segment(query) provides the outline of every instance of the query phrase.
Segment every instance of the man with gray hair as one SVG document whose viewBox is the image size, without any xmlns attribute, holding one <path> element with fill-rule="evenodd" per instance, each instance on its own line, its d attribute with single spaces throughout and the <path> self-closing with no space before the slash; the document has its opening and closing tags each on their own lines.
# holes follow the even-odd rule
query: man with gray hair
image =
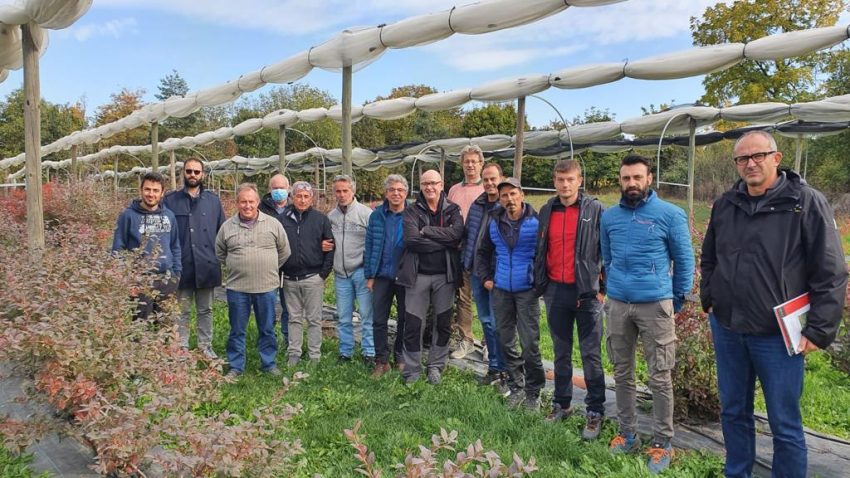
<svg viewBox="0 0 850 478">
<path fill-rule="evenodd" d="M 359 305 L 361 324 L 361 349 L 364 361 L 370 369 L 375 366 L 375 351 L 373 339 L 372 306 L 371 293 L 367 286 L 364 270 L 364 251 L 367 227 L 372 210 L 355 199 L 356 185 L 351 176 L 339 175 L 333 179 L 333 190 L 338 205 L 328 214 L 335 243 L 334 262 L 336 300 L 338 317 L 339 355 L 339 362 L 350 362 L 354 350 L 353 315 L 355 299 Z"/>
<path fill-rule="evenodd" d="M 405 288 L 396 282 L 398 267 L 404 249 L 403 232 L 403 216 L 407 194 L 409 189 L 406 179 L 399 174 L 391 174 L 384 180 L 385 198 L 384 203 L 373 211 L 370 216 L 365 240 L 364 261 L 364 270 L 367 281 L 367 287 L 372 291 L 373 309 L 373 326 L 376 362 L 372 377 L 377 379 L 389 371 L 388 322 L 393 296 L 396 300 L 397 320 L 396 337 L 393 349 L 394 360 L 399 367 L 403 364 L 401 359 L 404 332 L 405 300 Z"/>
<path fill-rule="evenodd" d="M 460 154 L 460 159 L 464 174 L 463 181 L 451 187 L 448 193 L 448 199 L 459 206 L 463 221 L 466 223 L 470 208 L 473 203 L 484 191 L 481 174 L 484 160 L 483 152 L 479 146 L 471 144 L 463 148 Z M 472 333 L 472 293 L 470 271 L 463 271 L 463 285 L 457 288 L 457 298 L 456 319 L 454 325 L 454 332 L 460 339 L 451 357 L 460 360 L 473 350 L 474 337 Z"/>
<path fill-rule="evenodd" d="M 304 325 L 307 324 L 307 344 L 309 359 L 316 363 L 321 357 L 321 319 L 323 295 L 325 280 L 332 270 L 334 253 L 322 251 L 322 240 L 333 239 L 330 221 L 326 216 L 312 207 L 314 195 L 312 186 L 304 181 L 299 181 L 292 185 L 291 204 L 286 207 L 282 220 L 283 225 L 292 248 L 292 255 L 283 266 L 283 285 L 289 316 L 289 333 L 288 366 L 298 365 L 302 352 Z"/>
<path fill-rule="evenodd" d="M 231 329 L 228 338 L 226 351 L 230 368 L 229 375 L 235 377 L 243 374 L 246 364 L 245 339 L 248 320 L 253 307 L 258 332 L 258 346 L 262 371 L 276 376 L 281 374 L 276 365 L 277 343 L 274 330 L 275 302 L 280 282 L 278 271 L 290 256 L 290 249 L 287 237 L 279 222 L 258 210 L 260 199 L 256 186 L 250 183 L 244 183 L 237 188 L 237 203 L 238 213 L 224 223 L 217 234 L 215 247 L 217 259 L 227 267 L 228 273 L 226 288 L 229 320 Z"/>
</svg>

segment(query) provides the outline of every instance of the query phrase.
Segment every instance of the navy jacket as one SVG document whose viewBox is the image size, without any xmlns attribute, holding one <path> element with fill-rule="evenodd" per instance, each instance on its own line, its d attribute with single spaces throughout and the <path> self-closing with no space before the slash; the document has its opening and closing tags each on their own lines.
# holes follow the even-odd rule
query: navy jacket
<svg viewBox="0 0 850 478">
<path fill-rule="evenodd" d="M 514 231 L 507 219 L 507 211 L 500 208 L 489 213 L 480 239 L 475 262 L 475 275 L 481 278 L 482 283 L 492 279 L 496 288 L 509 292 L 522 292 L 534 288 L 534 263 L 538 225 L 537 214 L 529 203 L 524 203 L 522 215 L 518 222 L 518 231 Z"/>
<path fill-rule="evenodd" d="M 739 334 L 772 335 L 780 333 L 773 310 L 774 306 L 808 292 L 811 306 L 802 334 L 820 348 L 826 348 L 834 340 L 841 320 L 847 282 L 847 271 L 839 234 L 835 224 L 832 209 L 822 194 L 809 186 L 795 172 L 782 170 L 784 178 L 780 184 L 769 190 L 757 205 L 753 206 L 741 181 L 714 203 L 702 250 L 700 291 L 703 309 L 712 308 L 717 321 Z"/>
<path fill-rule="evenodd" d="M 375 209 L 370 215 L 366 234 L 364 254 L 364 275 L 368 279 L 377 277 L 380 270 L 380 263 L 385 245 L 385 232 L 386 218 L 389 214 L 393 214 L 389 209 L 389 203 L 385 200 L 383 204 Z M 392 246 L 394 249 L 393 257 L 397 259 L 393 268 L 397 271 L 398 265 L 404 247 L 403 236 L 403 221 L 399 221 L 396 233 L 394 234 L 395 240 Z"/>
<path fill-rule="evenodd" d="M 221 268 L 215 253 L 215 242 L 217 233 L 226 218 L 219 197 L 214 193 L 202 187 L 197 197 L 190 196 L 185 188 L 169 192 L 162 201 L 176 217 L 182 255 L 182 274 L 178 288 L 183 289 L 197 289 L 221 286 Z"/>
<path fill-rule="evenodd" d="M 488 197 L 486 192 L 475 199 L 471 205 L 467 214 L 465 226 L 464 239 L 462 254 L 462 263 L 465 271 L 472 271 L 474 267 L 473 263 L 474 261 L 477 244 L 482 232 L 482 224 L 485 220 L 486 210 L 488 202 Z M 496 208 L 501 207 L 497 199 L 493 207 Z"/>
<path fill-rule="evenodd" d="M 181 252 L 177 223 L 174 215 L 169 209 L 160 204 L 156 210 L 149 211 L 141 206 L 141 199 L 135 199 L 119 216 L 113 236 L 112 251 L 133 250 L 144 246 L 144 255 L 150 257 L 156 246 L 159 250 L 158 255 L 154 260 L 157 266 L 156 272 L 161 273 L 169 272 L 174 276 L 180 276 L 182 271 Z"/>
</svg>

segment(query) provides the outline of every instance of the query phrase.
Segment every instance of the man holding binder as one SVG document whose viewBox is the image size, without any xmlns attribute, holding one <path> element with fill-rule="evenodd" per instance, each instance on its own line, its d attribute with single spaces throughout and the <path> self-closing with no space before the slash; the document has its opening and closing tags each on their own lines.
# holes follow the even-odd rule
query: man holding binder
<svg viewBox="0 0 850 478">
<path fill-rule="evenodd" d="M 755 432 L 753 410 L 755 379 L 759 379 L 764 394 L 773 441 L 773 469 L 788 477 L 806 477 L 807 454 L 800 410 L 804 368 L 803 355 L 829 346 L 834 339 L 841 319 L 847 281 L 847 268 L 833 213 L 826 199 L 791 170 L 779 168 L 782 157 L 772 136 L 764 131 L 750 131 L 741 136 L 734 146 L 733 161 L 741 179 L 714 203 L 701 257 L 701 299 L 703 308 L 709 315 L 716 352 L 718 383 L 721 404 L 721 422 L 726 451 L 725 476 L 730 477 L 750 477 L 755 459 Z M 810 306 L 797 352 L 789 356 L 773 308 L 808 292 Z"/>
</svg>

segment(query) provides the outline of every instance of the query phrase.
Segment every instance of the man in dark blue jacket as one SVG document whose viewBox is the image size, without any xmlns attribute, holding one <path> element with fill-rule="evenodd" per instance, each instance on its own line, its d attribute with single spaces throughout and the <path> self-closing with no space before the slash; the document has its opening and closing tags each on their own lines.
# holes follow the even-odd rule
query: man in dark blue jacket
<svg viewBox="0 0 850 478">
<path fill-rule="evenodd" d="M 725 476 L 750 478 L 756 456 L 753 405 L 756 377 L 761 385 L 773 439 L 773 471 L 791 478 L 807 476 L 807 452 L 800 408 L 804 377 L 804 354 L 828 347 L 835 338 L 842 316 L 847 284 L 847 271 L 839 235 L 830 206 L 822 194 L 811 187 L 793 171 L 779 168 L 782 157 L 772 136 L 764 131 L 752 131 L 741 136 L 735 144 L 733 160 L 741 179 L 714 203 L 702 250 L 700 291 L 703 309 L 709 313 L 716 358 L 722 429 L 726 451 Z M 798 349 L 788 351 L 772 308 L 807 293 L 809 306 Z"/>
<path fill-rule="evenodd" d="M 685 296 L 692 288 L 695 263 L 687 217 L 682 209 L 661 199 L 650 189 L 652 178 L 649 159 L 638 155 L 628 155 L 622 159 L 619 175 L 622 197 L 619 205 L 608 209 L 603 213 L 600 231 L 600 242 L 606 276 L 608 353 L 613 363 L 620 433 L 611 441 L 610 448 L 613 453 L 634 452 L 640 450 L 641 442 L 637 434 L 635 367 L 635 351 L 639 334 L 643 343 L 653 401 L 654 426 L 648 466 L 651 472 L 659 473 L 668 467 L 673 453 L 671 442 L 673 435 L 673 391 L 671 374 L 675 364 L 675 330 L 674 313 L 681 309 Z"/>
<path fill-rule="evenodd" d="M 144 294 L 138 297 L 139 302 L 135 317 L 146 321 L 150 315 L 160 310 L 159 302 L 174 294 L 182 271 L 181 250 L 176 219 L 170 210 L 161 205 L 165 183 L 164 176 L 155 172 L 147 172 L 142 178 L 140 188 L 140 199 L 135 199 L 119 216 L 113 238 L 112 251 L 143 249 L 143 255 L 151 259 L 155 266 L 154 270 L 158 275 L 152 285 L 159 293 L 157 300 Z"/>
<path fill-rule="evenodd" d="M 403 236 L 403 216 L 408 189 L 407 180 L 401 175 L 391 174 L 384 180 L 385 202 L 371 213 L 368 224 L 364 252 L 364 273 L 367 280 L 367 288 L 372 291 L 373 313 L 373 330 L 376 364 L 372 373 L 372 378 L 379 378 L 389 371 L 388 321 L 393 298 L 396 300 L 397 320 L 396 335 L 393 351 L 394 360 L 398 367 L 402 364 L 401 356 L 403 348 L 405 305 L 405 288 L 396 283 L 396 278 L 398 267 L 404 247 Z"/>
<path fill-rule="evenodd" d="M 484 288 L 491 292 L 499 339 L 505 358 L 510 392 L 507 403 L 512 407 L 522 405 L 531 410 L 539 409 L 539 394 L 545 384 L 545 375 L 539 348 L 539 326 L 540 310 L 538 297 L 535 290 L 534 263 L 538 222 L 537 215 L 532 206 L 524 201 L 524 195 L 520 181 L 515 178 L 507 178 L 498 185 L 501 208 L 492 210 L 488 215 L 479 244 L 475 260 L 475 275 L 481 278 Z M 518 335 L 521 351 L 516 347 Z"/>
<path fill-rule="evenodd" d="M 198 157 L 190 157 L 183 162 L 183 189 L 168 192 L 163 202 L 176 217 L 182 253 L 182 273 L 177 292 L 182 314 L 177 324 L 182 346 L 188 348 L 190 331 L 191 310 L 193 302 L 196 309 L 197 341 L 198 349 L 211 358 L 217 357 L 212 348 L 213 327 L 212 318 L 212 304 L 214 289 L 221 284 L 221 268 L 215 253 L 215 242 L 217 233 L 226 218 L 218 196 L 204 187 L 205 169 L 203 162 Z"/>
</svg>

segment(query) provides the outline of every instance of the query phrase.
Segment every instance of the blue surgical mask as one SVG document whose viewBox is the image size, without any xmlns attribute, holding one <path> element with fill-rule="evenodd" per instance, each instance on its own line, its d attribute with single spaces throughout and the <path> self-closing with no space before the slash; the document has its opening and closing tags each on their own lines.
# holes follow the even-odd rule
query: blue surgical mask
<svg viewBox="0 0 850 478">
<path fill-rule="evenodd" d="M 272 200 L 278 203 L 286 201 L 288 197 L 288 190 L 284 189 L 272 189 L 271 194 Z"/>
</svg>

